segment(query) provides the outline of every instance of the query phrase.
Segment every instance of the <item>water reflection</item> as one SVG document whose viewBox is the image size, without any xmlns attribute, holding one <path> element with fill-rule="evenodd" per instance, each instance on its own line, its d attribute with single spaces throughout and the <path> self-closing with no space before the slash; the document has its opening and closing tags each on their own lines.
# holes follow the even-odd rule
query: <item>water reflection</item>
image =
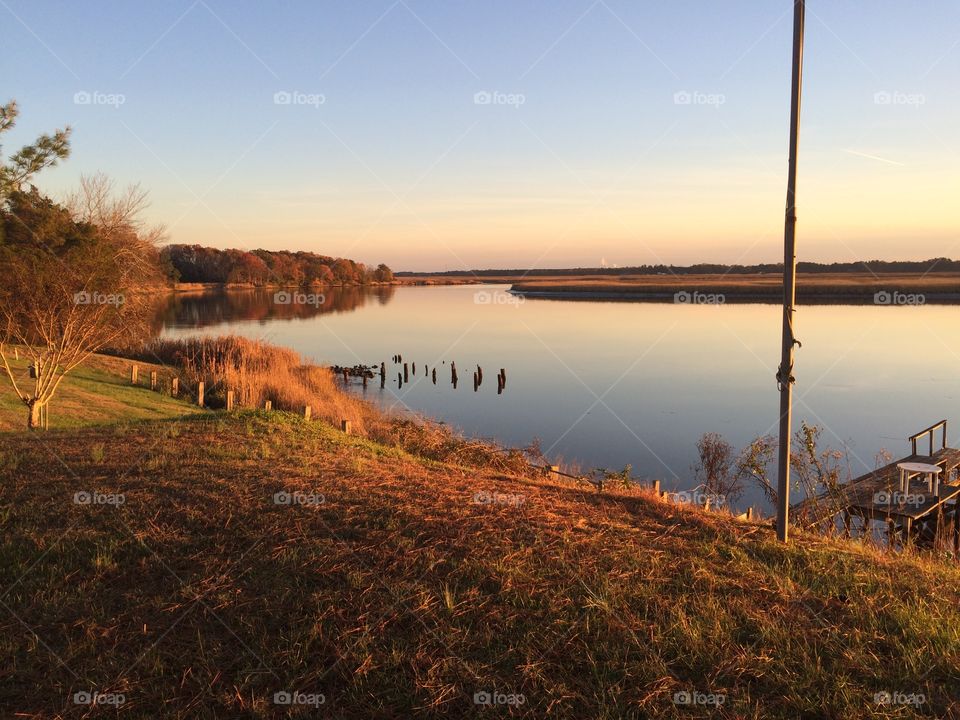
<svg viewBox="0 0 960 720">
<path fill-rule="evenodd" d="M 279 290 L 257 289 L 238 291 L 219 291 L 176 293 L 170 296 L 158 313 L 158 332 L 163 328 L 200 328 L 241 321 L 264 323 L 272 321 L 306 319 L 321 315 L 354 311 L 370 303 L 385 305 L 392 299 L 396 290 L 395 286 L 370 286 L 366 287 L 339 287 L 322 289 L 289 289 Z"/>
</svg>

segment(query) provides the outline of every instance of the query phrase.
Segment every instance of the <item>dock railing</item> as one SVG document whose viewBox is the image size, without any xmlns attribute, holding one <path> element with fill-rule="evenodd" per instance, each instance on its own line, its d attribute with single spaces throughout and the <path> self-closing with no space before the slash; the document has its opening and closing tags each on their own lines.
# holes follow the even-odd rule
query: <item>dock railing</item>
<svg viewBox="0 0 960 720">
<path fill-rule="evenodd" d="M 939 450 L 947 448 L 947 420 L 945 419 L 909 437 L 913 456 L 917 456 L 918 443 L 923 436 L 928 436 L 929 446 L 929 456 L 934 456 L 935 438 L 936 430 L 942 428 L 941 439 Z"/>
</svg>

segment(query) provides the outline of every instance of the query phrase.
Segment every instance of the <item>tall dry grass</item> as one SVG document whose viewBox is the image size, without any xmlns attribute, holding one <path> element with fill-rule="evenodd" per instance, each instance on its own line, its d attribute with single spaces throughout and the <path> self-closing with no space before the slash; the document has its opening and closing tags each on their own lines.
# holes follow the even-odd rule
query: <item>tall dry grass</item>
<svg viewBox="0 0 960 720">
<path fill-rule="evenodd" d="M 302 413 L 305 406 L 310 406 L 314 417 L 338 426 L 341 419 L 350 419 L 354 433 L 425 458 L 459 465 L 492 468 L 519 474 L 529 473 L 531 460 L 543 465 L 544 460 L 535 446 L 523 449 L 504 448 L 491 442 L 468 439 L 450 429 L 428 419 L 389 413 L 337 386 L 335 377 L 329 368 L 308 364 L 294 350 L 236 336 L 224 336 L 213 338 L 202 338 L 154 340 L 141 354 L 145 359 L 156 359 L 179 368 L 184 382 L 195 388 L 199 381 L 205 382 L 205 405 L 219 409 L 226 405 L 226 392 L 233 390 L 237 408 L 262 408 L 269 399 L 274 409 Z"/>
<path fill-rule="evenodd" d="M 357 432 L 365 435 L 386 420 L 384 414 L 369 404 L 337 388 L 330 369 L 308 364 L 293 350 L 235 336 L 213 338 L 195 338 L 179 340 L 155 340 L 148 349 L 151 356 L 181 368 L 185 381 L 195 387 L 199 381 L 205 382 L 205 405 L 216 408 L 226 406 L 226 392 L 233 391 L 237 407 L 263 408 L 266 401 L 271 401 L 273 408 L 301 413 L 309 405 L 314 416 L 337 425 L 341 419 L 349 419 Z"/>
</svg>

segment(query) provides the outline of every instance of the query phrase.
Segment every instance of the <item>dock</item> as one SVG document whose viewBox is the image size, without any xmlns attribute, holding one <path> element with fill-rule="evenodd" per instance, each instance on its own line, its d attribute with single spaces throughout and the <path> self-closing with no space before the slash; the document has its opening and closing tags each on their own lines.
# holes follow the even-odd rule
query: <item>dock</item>
<svg viewBox="0 0 960 720">
<path fill-rule="evenodd" d="M 947 446 L 947 421 L 943 420 L 907 438 L 911 451 L 909 455 L 794 505 L 791 511 L 801 528 L 827 524 L 837 527 L 841 521 L 844 534 L 849 537 L 854 534 L 854 522 L 859 518 L 862 536 L 870 536 L 876 529 L 875 522 L 885 524 L 890 547 L 904 547 L 916 543 L 942 548 L 952 547 L 955 557 L 960 556 L 960 450 Z M 922 473 L 902 471 L 899 466 L 905 463 L 920 463 L 940 467 L 939 488 L 930 486 Z M 901 486 L 901 475 L 906 480 L 906 487 Z"/>
</svg>

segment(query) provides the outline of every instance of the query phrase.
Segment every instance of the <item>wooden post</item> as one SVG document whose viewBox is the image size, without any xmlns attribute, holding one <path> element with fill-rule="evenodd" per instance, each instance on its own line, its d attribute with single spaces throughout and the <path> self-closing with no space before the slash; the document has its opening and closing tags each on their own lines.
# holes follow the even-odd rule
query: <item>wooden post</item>
<svg viewBox="0 0 960 720">
<path fill-rule="evenodd" d="M 351 421 L 342 418 L 341 423 L 341 429 L 343 433 L 347 434 L 351 434 L 352 428 Z"/>
<path fill-rule="evenodd" d="M 414 361 L 411 368 L 413 374 L 416 375 L 416 364 Z"/>
<path fill-rule="evenodd" d="M 451 378 L 452 384 L 456 387 L 458 380 L 458 376 L 455 362 L 451 361 Z"/>
<path fill-rule="evenodd" d="M 138 367 L 135 363 L 131 367 L 131 385 L 136 385 L 138 382 Z"/>
<path fill-rule="evenodd" d="M 402 373 L 398 373 L 398 388 L 402 388 L 403 384 L 403 378 Z"/>
<path fill-rule="evenodd" d="M 404 382 L 409 382 L 409 367 L 408 363 L 404 363 L 403 366 L 403 378 Z"/>
<path fill-rule="evenodd" d="M 312 414 L 312 410 L 311 406 L 307 405 L 304 409 L 304 419 L 308 421 L 311 420 Z"/>
<path fill-rule="evenodd" d="M 476 374 L 476 370 L 473 375 L 473 380 L 474 392 L 477 392 L 479 385 L 477 372 Z"/>
<path fill-rule="evenodd" d="M 432 382 L 435 386 L 437 382 L 437 376 L 436 369 L 435 367 L 432 371 Z"/>
<path fill-rule="evenodd" d="M 365 372 L 362 378 L 362 385 L 364 389 L 366 389 L 368 385 L 368 377 Z"/>
<path fill-rule="evenodd" d="M 749 506 L 746 511 L 746 518 L 749 522 L 753 520 L 753 507 Z"/>
<path fill-rule="evenodd" d="M 30 379 L 37 379 L 37 372 L 35 363 L 31 362 L 29 366 L 29 375 Z"/>
<path fill-rule="evenodd" d="M 204 405 L 204 397 L 205 383 L 201 380 L 197 385 L 197 402 L 198 406 L 203 407 Z"/>
<path fill-rule="evenodd" d="M 156 391 L 157 389 L 158 380 L 157 371 L 150 371 L 150 387 L 152 391 Z"/>
<path fill-rule="evenodd" d="M 272 410 L 272 401 L 270 400 L 266 400 L 265 403 L 264 408 L 267 412 Z"/>
<path fill-rule="evenodd" d="M 500 371 L 501 384 L 502 384 L 505 389 L 506 381 L 506 372 L 504 368 L 501 368 Z"/>
<path fill-rule="evenodd" d="M 652 486 L 655 496 L 660 497 L 660 487 L 661 481 L 658 479 L 653 481 Z"/>
<path fill-rule="evenodd" d="M 477 369 L 477 378 L 478 378 L 477 382 L 478 386 L 483 384 L 482 383 L 483 378 L 482 369 L 478 364 Z"/>
<path fill-rule="evenodd" d="M 560 479 L 559 471 L 560 469 L 559 465 L 549 465 L 549 479 L 557 481 Z"/>
<path fill-rule="evenodd" d="M 234 408 L 234 391 L 231 390 L 226 392 L 226 410 L 231 412 Z"/>
<path fill-rule="evenodd" d="M 171 397 L 178 397 L 179 393 L 179 378 L 175 377 L 171 379 Z"/>
</svg>

